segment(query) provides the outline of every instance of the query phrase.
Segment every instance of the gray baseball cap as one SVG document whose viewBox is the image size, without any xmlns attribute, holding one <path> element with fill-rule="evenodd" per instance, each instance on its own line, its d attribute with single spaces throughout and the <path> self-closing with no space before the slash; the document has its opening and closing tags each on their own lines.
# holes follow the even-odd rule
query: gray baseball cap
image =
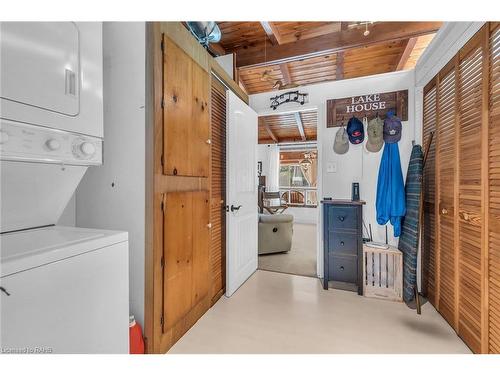
<svg viewBox="0 0 500 375">
<path fill-rule="evenodd" d="M 369 121 L 367 128 L 368 138 L 366 146 L 367 150 L 371 152 L 378 152 L 382 147 L 384 143 L 384 136 L 383 132 L 384 128 L 384 123 L 382 119 L 377 117 Z"/>
<path fill-rule="evenodd" d="M 335 153 L 340 154 L 344 154 L 348 151 L 349 147 L 349 141 L 347 133 L 345 128 L 344 127 L 340 127 L 336 133 L 333 148 Z"/>
</svg>

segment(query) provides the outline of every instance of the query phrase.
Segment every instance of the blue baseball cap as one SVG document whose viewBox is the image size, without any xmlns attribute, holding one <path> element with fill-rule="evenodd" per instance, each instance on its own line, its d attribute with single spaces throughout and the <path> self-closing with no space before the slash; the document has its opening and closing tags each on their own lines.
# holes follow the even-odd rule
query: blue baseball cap
<svg viewBox="0 0 500 375">
<path fill-rule="evenodd" d="M 347 131 L 349 139 L 349 141 L 353 144 L 359 144 L 363 142 L 364 140 L 364 127 L 362 122 L 357 118 L 353 116 L 348 122 L 347 127 Z"/>
</svg>

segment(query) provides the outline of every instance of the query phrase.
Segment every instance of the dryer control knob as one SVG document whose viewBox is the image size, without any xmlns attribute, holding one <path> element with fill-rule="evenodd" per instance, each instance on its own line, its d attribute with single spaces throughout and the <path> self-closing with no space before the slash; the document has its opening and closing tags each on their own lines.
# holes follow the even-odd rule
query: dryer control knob
<svg viewBox="0 0 500 375">
<path fill-rule="evenodd" d="M 45 142 L 46 146 L 49 150 L 54 151 L 60 149 L 61 145 L 59 141 L 55 139 L 50 139 Z"/>
<path fill-rule="evenodd" d="M 79 148 L 80 148 L 81 153 L 85 156 L 91 156 L 95 154 L 96 150 L 96 148 L 94 144 L 90 142 L 82 142 Z"/>
</svg>

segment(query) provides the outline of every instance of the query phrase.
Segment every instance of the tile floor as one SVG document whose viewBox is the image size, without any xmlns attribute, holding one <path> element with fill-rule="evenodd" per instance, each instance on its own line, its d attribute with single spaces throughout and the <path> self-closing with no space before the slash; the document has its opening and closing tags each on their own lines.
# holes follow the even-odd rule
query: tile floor
<svg viewBox="0 0 500 375">
<path fill-rule="evenodd" d="M 424 304 L 421 317 L 404 304 L 366 298 L 351 292 L 332 290 L 324 291 L 318 279 L 258 270 L 230 299 L 222 297 L 186 334 L 168 353 L 471 353 L 468 348 L 430 304 Z"/>
</svg>

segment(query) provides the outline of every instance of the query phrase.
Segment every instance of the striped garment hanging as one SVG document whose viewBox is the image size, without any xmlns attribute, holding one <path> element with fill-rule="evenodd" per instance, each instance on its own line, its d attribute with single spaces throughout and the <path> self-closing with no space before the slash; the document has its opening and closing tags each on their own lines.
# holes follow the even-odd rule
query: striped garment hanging
<svg viewBox="0 0 500 375">
<path fill-rule="evenodd" d="M 403 298 L 406 303 L 411 302 L 414 298 L 414 289 L 416 286 L 418 231 L 420 212 L 420 198 L 422 183 L 423 161 L 423 153 L 421 145 L 414 145 L 411 154 L 405 186 L 406 204 L 406 214 L 402 221 L 402 225 L 401 234 L 398 247 L 403 254 Z"/>
</svg>

